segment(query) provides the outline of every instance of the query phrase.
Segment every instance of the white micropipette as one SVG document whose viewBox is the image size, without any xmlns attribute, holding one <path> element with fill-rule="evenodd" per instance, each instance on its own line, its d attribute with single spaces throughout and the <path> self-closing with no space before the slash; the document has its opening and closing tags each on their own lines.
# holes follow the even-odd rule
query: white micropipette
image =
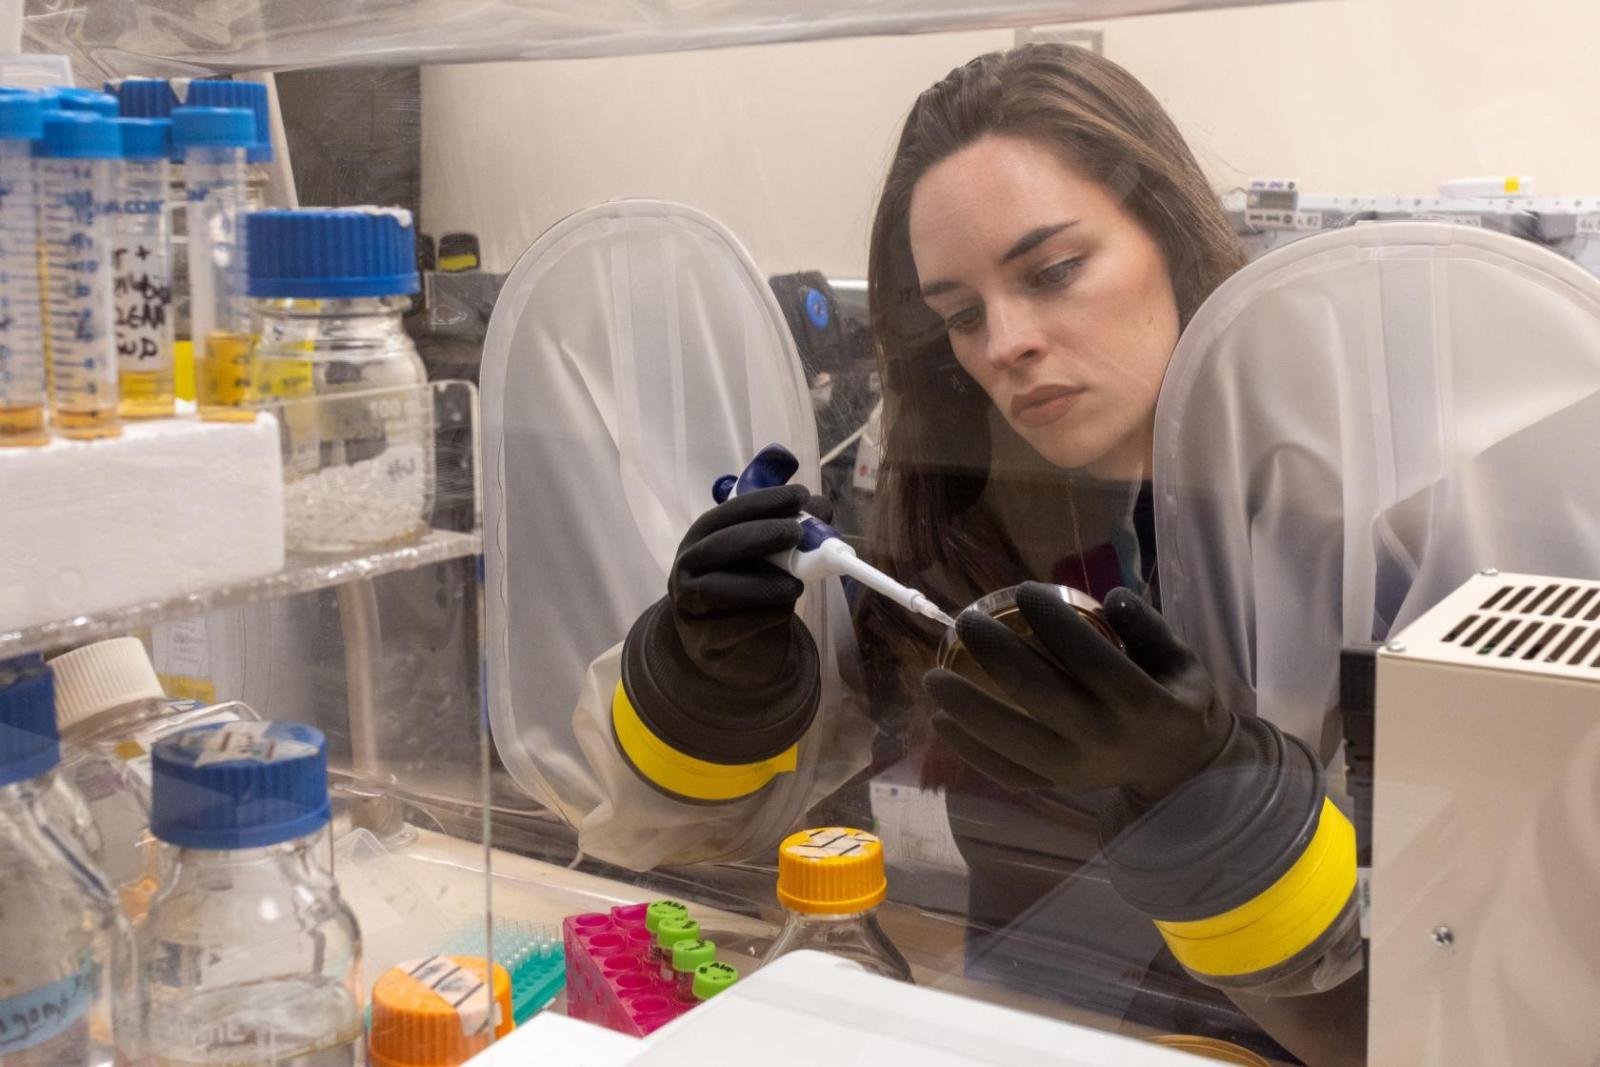
<svg viewBox="0 0 1600 1067">
<path fill-rule="evenodd" d="M 847 576 L 914 613 L 949 627 L 955 622 L 925 595 L 902 584 L 860 559 L 854 549 L 831 527 L 814 516 L 801 512 L 802 539 L 794 549 L 768 556 L 768 560 L 804 582 L 831 575 Z M 799 467 L 798 460 L 784 446 L 772 444 L 759 451 L 739 476 L 726 475 L 713 486 L 713 496 L 719 502 L 742 493 L 785 483 Z"/>
</svg>

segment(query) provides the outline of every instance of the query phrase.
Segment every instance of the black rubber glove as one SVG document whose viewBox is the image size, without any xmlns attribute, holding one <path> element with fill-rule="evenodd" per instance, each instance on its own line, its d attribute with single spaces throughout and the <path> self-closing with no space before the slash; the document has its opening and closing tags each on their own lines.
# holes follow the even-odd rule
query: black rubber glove
<svg viewBox="0 0 1600 1067">
<path fill-rule="evenodd" d="M 786 665 L 795 625 L 794 606 L 804 590 L 803 582 L 763 558 L 796 547 L 801 537 L 799 515 L 803 509 L 825 520 L 832 507 L 825 498 L 813 497 L 805 486 L 785 485 L 766 488 L 731 498 L 702 514 L 689 528 L 679 547 L 668 582 L 668 608 L 682 651 L 697 669 L 733 687 L 747 687 L 765 684 Z"/>
<path fill-rule="evenodd" d="M 1209 678 L 1193 653 L 1174 637 L 1158 613 L 1127 589 L 1113 590 L 1104 604 L 1107 620 L 1126 645 L 1126 655 L 1106 640 L 1049 586 L 1029 582 L 1018 591 L 1017 606 L 1035 635 L 1032 643 L 981 612 L 963 612 L 956 629 L 966 647 L 1010 704 L 968 679 L 939 668 L 926 673 L 923 684 L 939 708 L 932 720 L 937 733 L 955 752 L 999 784 L 1015 791 L 1054 787 L 1079 792 L 1125 786 L 1141 804 L 1151 804 L 1215 760 L 1234 733 L 1235 717 L 1219 704 Z"/>
</svg>

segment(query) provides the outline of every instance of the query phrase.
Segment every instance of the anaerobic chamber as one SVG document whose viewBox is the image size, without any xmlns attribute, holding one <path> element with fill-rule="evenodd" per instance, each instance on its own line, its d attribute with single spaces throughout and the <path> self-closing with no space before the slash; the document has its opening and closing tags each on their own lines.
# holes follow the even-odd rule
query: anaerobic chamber
<svg viewBox="0 0 1600 1067">
<path fill-rule="evenodd" d="M 406 408 L 426 412 L 435 485 L 422 535 L 366 552 L 294 554 L 246 579 L 83 609 L 66 596 L 46 617 L 0 618 L 0 660 L 131 634 L 144 644 L 166 697 L 313 724 L 328 740 L 331 870 L 362 931 L 364 1000 L 386 969 L 440 955 L 485 955 L 509 971 L 515 1031 L 481 1060 L 567 1048 L 614 1062 L 669 1062 L 699 1041 L 737 1043 L 813 1011 L 834 1055 L 927 1040 L 915 1024 L 935 1012 L 950 1035 L 1017 1026 L 1016 1048 L 949 1038 L 949 1062 L 1174 1062 L 1182 1052 L 1240 1063 L 1591 1062 L 1599 1051 L 1585 1022 L 1600 958 L 1577 909 L 1600 877 L 1586 808 L 1597 782 L 1588 723 L 1600 508 L 1585 472 L 1600 365 L 1600 285 L 1588 264 L 1594 162 L 1564 135 L 1591 105 L 1532 28 L 1483 29 L 1439 0 L 1235 4 L 1161 0 L 986 5 L 933 0 L 799 6 L 756 0 L 707 5 L 356 4 L 333 16 L 300 0 L 262 0 L 221 10 L 110 0 L 72 11 L 30 1 L 19 23 L 23 50 L 66 55 L 75 82 L 220 77 L 266 84 L 274 159 L 258 181 L 272 207 L 378 204 L 414 213 L 420 286 L 402 316 L 429 374 Z M 976 515 L 1019 530 L 1015 570 L 1094 594 L 1135 582 L 1197 657 L 1229 711 L 1268 720 L 1316 756 L 1330 801 L 1354 826 L 1340 1023 L 1304 1023 L 1299 1002 L 1201 982 L 1117 887 L 1099 828 L 1104 796 L 999 787 L 938 740 L 919 682 L 943 635 L 920 629 L 892 664 L 860 636 L 866 593 L 833 580 L 810 583 L 797 612 L 818 649 L 819 707 L 800 741 L 765 760 L 754 802 L 687 802 L 641 772 L 615 705 L 623 641 L 664 594 L 683 534 L 762 447 L 783 443 L 853 548 L 872 563 L 874 525 L 894 515 L 895 397 L 864 292 L 874 208 L 903 120 L 921 91 L 976 56 L 1030 41 L 1098 50 L 1148 86 L 1175 121 L 1242 248 L 1236 268 L 1184 322 L 1156 401 L 1148 488 L 1061 474 L 981 415 L 982 457 L 958 455 Z M 856 827 L 880 839 L 888 888 L 874 915 L 921 988 L 895 991 L 802 958 L 761 966 L 789 913 L 778 893 L 779 842 L 807 827 Z M 568 961 L 581 915 L 632 937 L 632 908 L 682 901 L 740 983 L 647 1037 L 595 1034 Z M 1432 199 L 1442 174 L 1539 174 L 1535 201 Z M 952 613 L 989 591 L 932 575 L 921 588 Z M 316 423 L 315 401 L 279 394 L 266 413 L 286 427 Z M 128 475 L 99 514 L 150 504 L 154 483 Z M 991 459 L 1023 486 L 1021 504 L 982 495 Z M 1308 189 L 1392 189 L 1395 202 L 1307 194 Z M 1260 173 L 1295 173 L 1294 190 L 1250 186 Z"/>
</svg>

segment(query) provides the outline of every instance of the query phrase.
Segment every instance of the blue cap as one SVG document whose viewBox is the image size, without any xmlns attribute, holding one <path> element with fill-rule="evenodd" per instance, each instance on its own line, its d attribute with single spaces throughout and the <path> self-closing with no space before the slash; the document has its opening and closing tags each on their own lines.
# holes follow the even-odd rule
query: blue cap
<svg viewBox="0 0 1600 1067">
<path fill-rule="evenodd" d="M 113 93 L 118 99 L 120 116 L 127 118 L 170 118 L 173 109 L 178 106 L 178 99 L 170 83 L 166 79 L 144 78 L 128 78 L 117 82 L 107 82 L 104 87 L 108 93 Z"/>
<path fill-rule="evenodd" d="M 255 130 L 254 117 L 248 110 L 232 108 L 208 108 L 183 106 L 172 110 L 174 144 L 180 148 L 200 146 L 250 148 L 255 142 Z"/>
<path fill-rule="evenodd" d="M 122 157 L 121 135 L 114 121 L 99 115 L 80 111 L 48 111 L 44 116 L 42 137 L 36 142 L 34 153 L 37 157 L 69 159 L 114 159 Z"/>
<path fill-rule="evenodd" d="M 179 105 L 177 96 L 170 83 L 166 79 L 143 78 L 129 78 L 105 83 L 105 89 L 118 97 L 121 118 L 170 119 L 172 110 Z M 174 145 L 170 157 L 173 162 L 182 162 L 181 151 Z"/>
<path fill-rule="evenodd" d="M 114 121 L 121 135 L 124 159 L 133 160 L 151 160 L 167 158 L 171 152 L 171 138 L 172 122 L 167 119 L 151 119 L 121 118 Z"/>
<path fill-rule="evenodd" d="M 56 766 L 59 761 L 59 747 L 56 717 L 53 673 L 36 658 L 31 661 L 13 662 L 0 669 L 0 787 L 38 776 Z"/>
<path fill-rule="evenodd" d="M 46 108 L 44 99 L 38 94 L 25 91 L 8 91 L 0 91 L 0 139 L 11 140 L 20 139 L 37 140 L 43 133 L 43 118 Z"/>
<path fill-rule="evenodd" d="M 117 98 L 113 95 L 86 88 L 72 87 L 58 87 L 51 90 L 57 100 L 55 106 L 61 110 L 86 112 L 104 117 L 116 117 L 119 113 L 119 104 Z"/>
<path fill-rule="evenodd" d="M 407 295 L 419 290 L 413 223 L 409 212 L 399 209 L 365 208 L 253 211 L 246 217 L 248 261 L 246 290 L 249 296 L 268 298 L 344 298 Z"/>
<path fill-rule="evenodd" d="M 191 82 L 185 103 L 189 106 L 240 109 L 250 110 L 254 118 L 254 142 L 246 153 L 248 162 L 270 162 L 273 157 L 271 138 L 270 114 L 267 88 L 263 83 L 214 79 L 197 79 Z"/>
<path fill-rule="evenodd" d="M 222 850 L 263 847 L 311 834 L 329 822 L 326 743 L 323 733 L 308 725 L 291 722 L 232 722 L 197 726 L 159 741 L 152 750 L 151 832 L 160 840 L 181 847 Z"/>
</svg>

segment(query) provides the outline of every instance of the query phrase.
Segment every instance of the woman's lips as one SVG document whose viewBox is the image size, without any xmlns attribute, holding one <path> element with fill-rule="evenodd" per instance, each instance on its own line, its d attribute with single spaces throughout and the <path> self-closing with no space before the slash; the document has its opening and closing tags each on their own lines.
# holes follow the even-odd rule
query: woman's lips
<svg viewBox="0 0 1600 1067">
<path fill-rule="evenodd" d="M 1070 410 L 1084 391 L 1081 387 L 1053 386 L 1034 389 L 1014 399 L 1011 406 L 1012 416 L 1018 423 L 1031 428 L 1042 427 L 1060 418 Z"/>
</svg>

